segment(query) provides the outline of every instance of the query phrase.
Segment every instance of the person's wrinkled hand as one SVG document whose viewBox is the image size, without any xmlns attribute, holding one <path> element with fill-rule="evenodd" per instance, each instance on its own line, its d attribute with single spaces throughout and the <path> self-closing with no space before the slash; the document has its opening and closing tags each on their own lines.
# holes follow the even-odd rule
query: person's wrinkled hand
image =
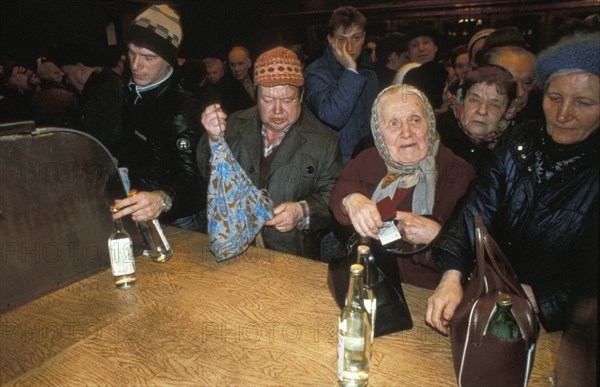
<svg viewBox="0 0 600 387">
<path fill-rule="evenodd" d="M 134 221 L 143 221 L 155 219 L 160 215 L 163 209 L 163 200 L 159 193 L 151 192 L 146 192 L 142 191 L 133 196 L 128 197 L 120 200 L 115 200 L 114 206 L 118 211 L 112 215 L 114 221 L 125 216 L 131 214 Z"/>
<path fill-rule="evenodd" d="M 214 104 L 206 107 L 202 114 L 201 118 L 201 122 L 207 132 L 209 139 L 210 145 L 213 145 L 218 142 L 219 139 L 223 137 L 226 129 L 227 116 L 224 111 L 222 111 L 220 104 Z"/>
<path fill-rule="evenodd" d="M 303 219 L 303 214 L 301 205 L 297 202 L 283 202 L 273 209 L 274 217 L 265 223 L 266 226 L 274 226 L 279 232 L 288 232 L 295 228 L 298 223 Z"/>
<path fill-rule="evenodd" d="M 461 300 L 463 295 L 463 289 L 460 281 L 461 277 L 461 273 L 456 270 L 450 270 L 444 273 L 438 285 L 431 296 L 428 298 L 426 314 L 425 318 L 427 323 L 440 332 L 444 334 L 448 334 L 449 323 L 453 316 L 455 311 Z"/>
<path fill-rule="evenodd" d="M 441 225 L 432 219 L 409 212 L 397 211 L 396 214 L 395 220 L 399 220 L 397 226 L 403 240 L 413 244 L 429 244 L 438 234 L 441 228 Z"/>
<path fill-rule="evenodd" d="M 344 197 L 342 203 L 350 219 L 355 230 L 363 237 L 368 237 L 376 239 L 379 239 L 378 235 L 380 227 L 383 227 L 383 223 L 375 202 L 364 195 L 359 193 L 353 193 Z"/>
</svg>

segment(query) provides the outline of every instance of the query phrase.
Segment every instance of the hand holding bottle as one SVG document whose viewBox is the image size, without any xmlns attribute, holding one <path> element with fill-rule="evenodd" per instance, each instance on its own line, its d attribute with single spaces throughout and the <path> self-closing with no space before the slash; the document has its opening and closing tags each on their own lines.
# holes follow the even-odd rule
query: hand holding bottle
<svg viewBox="0 0 600 387">
<path fill-rule="evenodd" d="M 131 214 L 133 220 L 137 222 L 155 219 L 162 213 L 164 207 L 162 198 L 158 192 L 146 192 L 142 191 L 137 193 L 135 196 L 131 196 L 120 200 L 115 200 L 114 206 L 117 210 L 112 217 L 114 221 L 127 215 Z"/>
</svg>

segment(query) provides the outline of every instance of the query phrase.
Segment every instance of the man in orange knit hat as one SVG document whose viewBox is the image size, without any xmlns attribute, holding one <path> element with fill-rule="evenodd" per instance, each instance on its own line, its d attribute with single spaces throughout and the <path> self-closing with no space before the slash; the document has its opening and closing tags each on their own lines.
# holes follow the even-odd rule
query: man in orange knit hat
<svg viewBox="0 0 600 387">
<path fill-rule="evenodd" d="M 321 236 L 331 222 L 331 216 L 327 206 L 331 190 L 339 176 L 342 166 L 338 139 L 316 118 L 302 109 L 304 79 L 301 64 L 294 52 L 282 47 L 277 47 L 258 56 L 254 68 L 254 83 L 256 87 L 257 105 L 249 109 L 237 112 L 227 117 L 218 104 L 208 106 L 202 114 L 202 122 L 207 132 L 198 146 L 198 162 L 201 170 L 207 171 L 206 146 L 215 146 L 225 139 L 237 161 L 257 188 L 266 189 L 274 205 L 274 217 L 268 221 L 262 232 L 265 247 L 304 257 L 318 258 Z"/>
</svg>

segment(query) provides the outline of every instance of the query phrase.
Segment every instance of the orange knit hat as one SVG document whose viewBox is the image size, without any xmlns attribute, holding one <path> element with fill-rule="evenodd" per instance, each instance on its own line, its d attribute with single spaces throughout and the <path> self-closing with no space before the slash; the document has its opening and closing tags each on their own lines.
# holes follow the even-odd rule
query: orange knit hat
<svg viewBox="0 0 600 387">
<path fill-rule="evenodd" d="M 292 51 L 283 47 L 279 46 L 260 55 L 255 62 L 254 79 L 255 86 L 261 86 L 270 87 L 282 85 L 291 85 L 300 87 L 304 85 L 304 81 L 301 64 L 296 54 Z"/>
</svg>

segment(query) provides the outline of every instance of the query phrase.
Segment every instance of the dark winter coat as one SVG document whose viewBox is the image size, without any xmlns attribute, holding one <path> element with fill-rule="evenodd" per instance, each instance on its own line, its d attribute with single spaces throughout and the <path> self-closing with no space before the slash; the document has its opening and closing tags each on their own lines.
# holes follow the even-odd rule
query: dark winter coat
<svg viewBox="0 0 600 387">
<path fill-rule="evenodd" d="M 197 101 L 189 92 L 183 90 L 176 82 L 175 76 L 171 76 L 167 81 L 152 89 L 141 93 L 141 99 L 134 103 L 137 96 L 136 90 L 128 89 L 127 102 L 124 115 L 124 136 L 123 151 L 119 159 L 120 166 L 128 167 L 131 187 L 142 191 L 163 190 L 173 199 L 173 206 L 171 210 L 161 215 L 160 220 L 169 222 L 179 218 L 194 215 L 206 207 L 207 183 L 201 176 L 196 161 L 196 146 L 203 132 L 200 126 L 200 113 Z"/>
<path fill-rule="evenodd" d="M 480 174 L 463 207 L 445 226 L 434 244 L 433 255 L 443 271 L 457 268 L 467 279 L 474 257 L 473 216 L 478 214 L 482 216 L 486 226 L 510 260 L 521 283 L 531 285 L 541 312 L 540 319 L 547 331 L 562 329 L 566 315 L 569 293 L 574 277 L 575 265 L 573 255 L 582 236 L 585 218 L 599 190 L 598 130 L 580 143 L 561 147 L 553 142 L 547 133 L 543 122 L 532 121 L 506 131 L 492 155 L 490 167 Z"/>
</svg>

